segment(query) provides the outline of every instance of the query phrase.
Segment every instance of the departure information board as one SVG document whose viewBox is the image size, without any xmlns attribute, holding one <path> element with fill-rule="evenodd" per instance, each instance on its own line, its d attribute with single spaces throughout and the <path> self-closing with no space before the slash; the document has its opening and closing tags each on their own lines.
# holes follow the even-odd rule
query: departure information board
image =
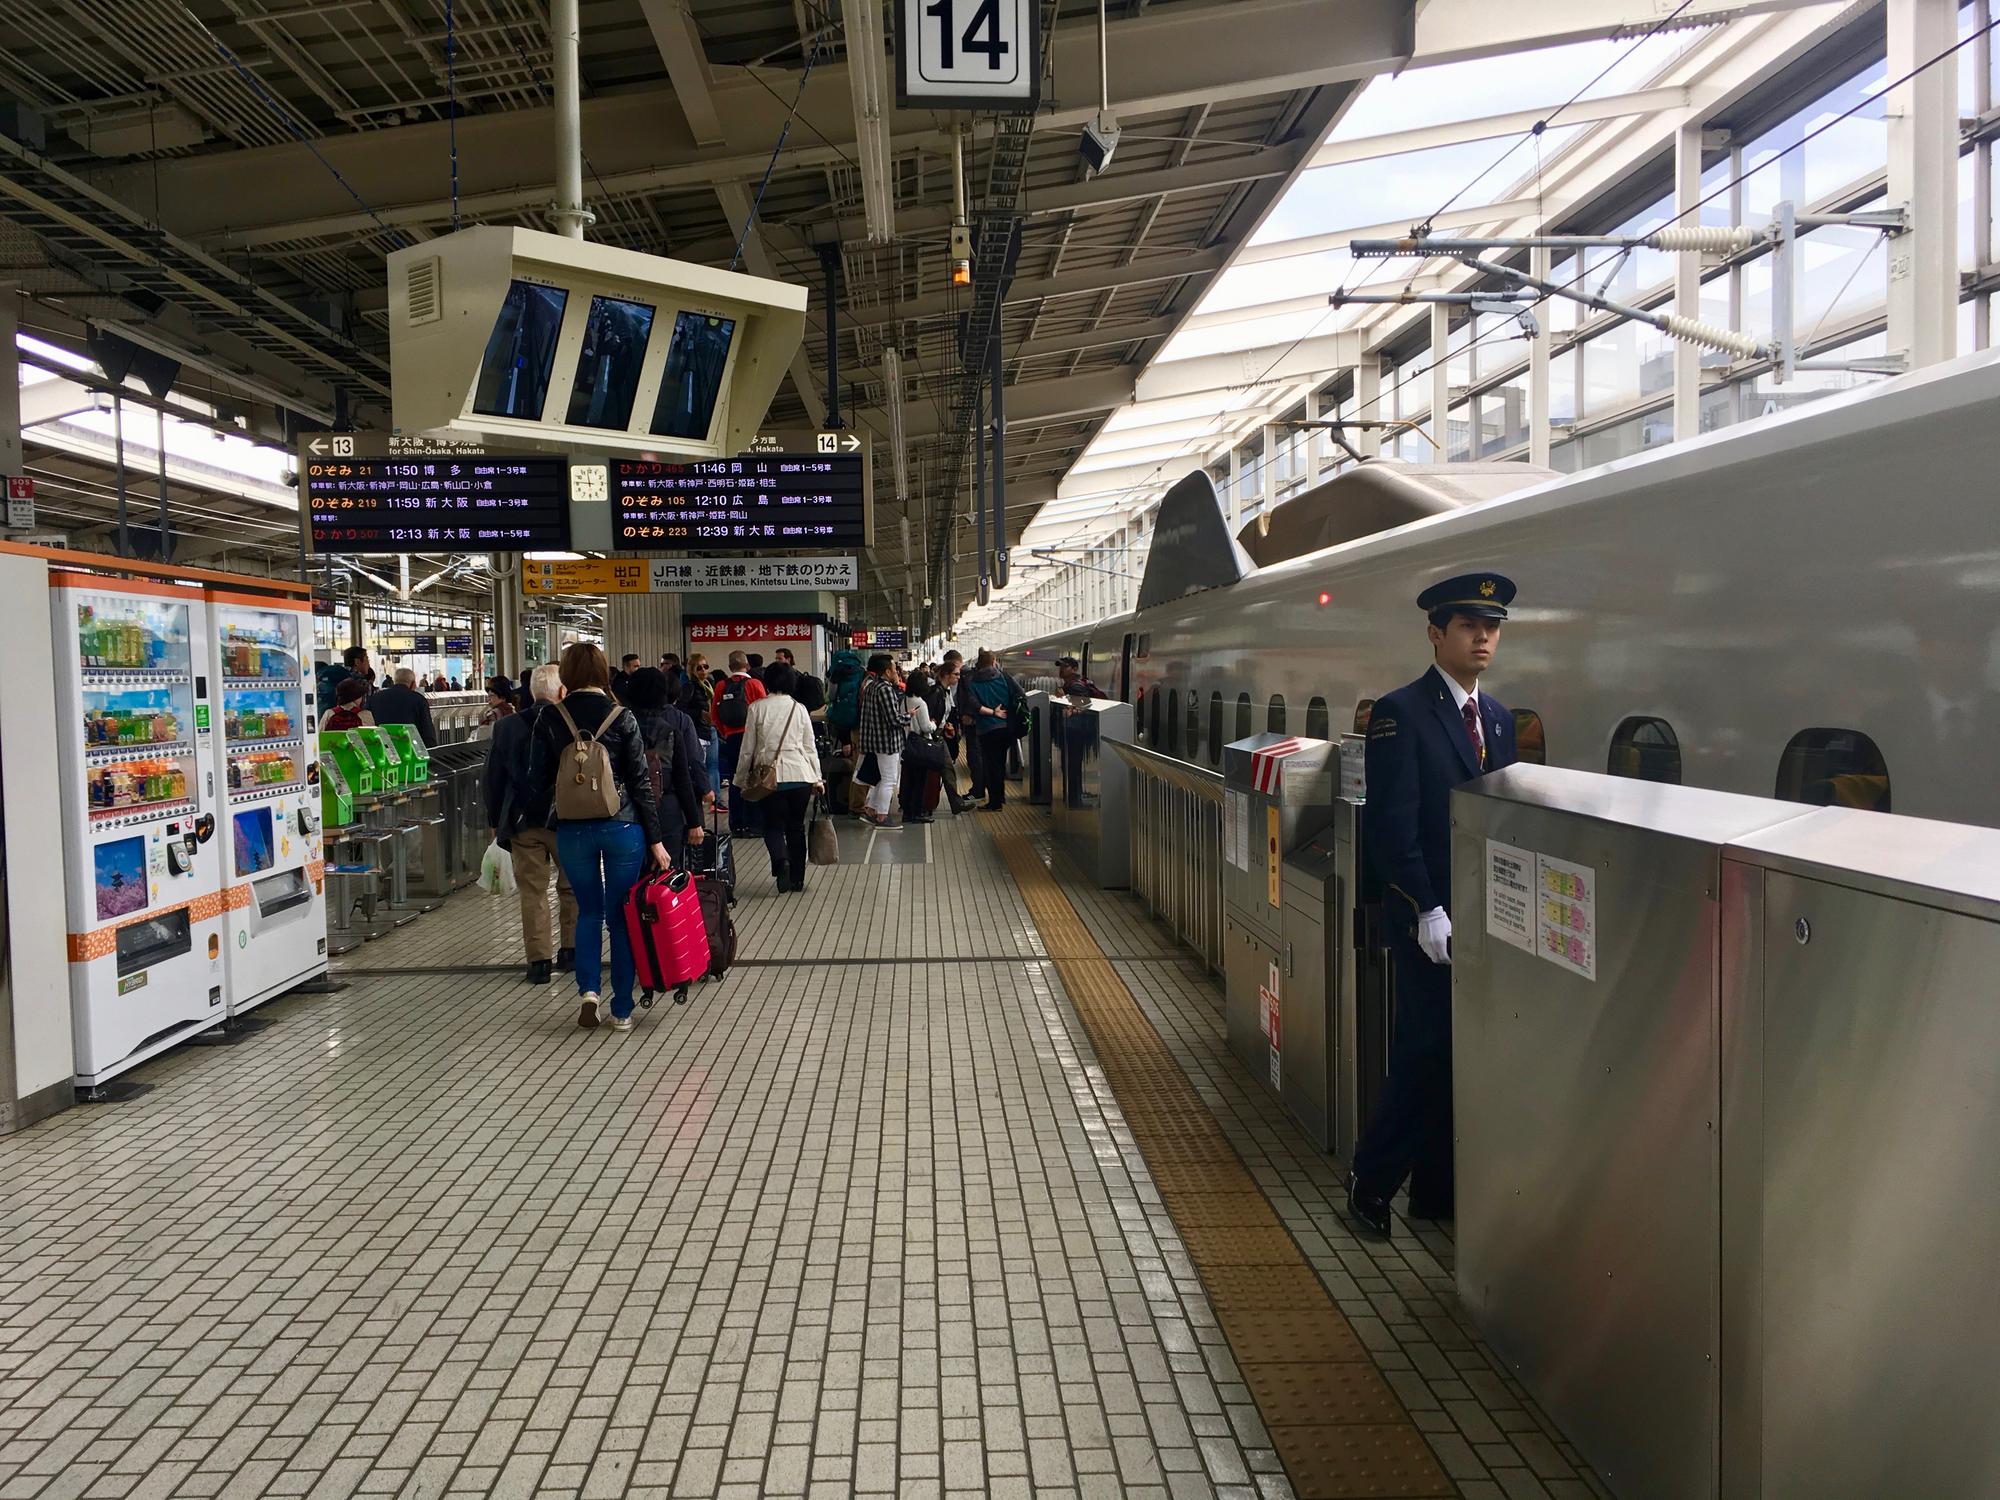
<svg viewBox="0 0 2000 1500">
<path fill-rule="evenodd" d="M 806 451 L 750 451 L 729 459 L 673 461 L 613 458 L 608 464 L 615 547 L 630 550 L 725 549 L 743 551 L 808 548 L 859 549 L 870 544 L 866 443 L 851 434 L 828 433 L 796 446 Z"/>
<path fill-rule="evenodd" d="M 466 551 L 499 553 L 569 549 L 569 460 L 566 455 L 493 452 L 481 444 L 395 438 L 386 434 L 313 433 L 301 437 L 298 470 L 308 549 L 320 553 Z"/>
</svg>

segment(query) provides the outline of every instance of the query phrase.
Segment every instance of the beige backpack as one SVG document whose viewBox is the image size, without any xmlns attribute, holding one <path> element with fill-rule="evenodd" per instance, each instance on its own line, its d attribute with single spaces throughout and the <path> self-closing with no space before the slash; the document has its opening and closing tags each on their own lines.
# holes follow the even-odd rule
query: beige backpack
<svg viewBox="0 0 2000 1500">
<path fill-rule="evenodd" d="M 559 751 L 553 796 L 554 811 L 559 822 L 602 820 L 617 815 L 622 796 L 613 774 L 609 753 L 597 738 L 621 710 L 614 707 L 596 734 L 586 734 L 578 728 L 567 709 L 559 701 L 551 705 L 571 732 L 572 744 Z"/>
</svg>

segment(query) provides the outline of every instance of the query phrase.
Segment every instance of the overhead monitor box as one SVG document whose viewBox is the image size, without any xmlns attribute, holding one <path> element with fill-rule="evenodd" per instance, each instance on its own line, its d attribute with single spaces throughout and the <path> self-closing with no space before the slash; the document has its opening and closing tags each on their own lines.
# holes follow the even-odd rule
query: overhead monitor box
<svg viewBox="0 0 2000 1500">
<path fill-rule="evenodd" d="M 482 225 L 398 250 L 388 259 L 393 413 L 397 431 L 696 458 L 731 456 L 755 436 L 803 335 L 807 290 L 800 286 L 521 228 Z"/>
</svg>

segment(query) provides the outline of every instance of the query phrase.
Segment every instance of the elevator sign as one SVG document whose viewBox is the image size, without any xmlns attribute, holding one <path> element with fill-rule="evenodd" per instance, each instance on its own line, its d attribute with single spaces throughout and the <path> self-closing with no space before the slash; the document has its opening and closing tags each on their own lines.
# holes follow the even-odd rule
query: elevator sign
<svg viewBox="0 0 2000 1500">
<path fill-rule="evenodd" d="M 896 50 L 898 105 L 905 108 L 1033 111 L 1040 101 L 1039 0 L 899 0 Z"/>
</svg>

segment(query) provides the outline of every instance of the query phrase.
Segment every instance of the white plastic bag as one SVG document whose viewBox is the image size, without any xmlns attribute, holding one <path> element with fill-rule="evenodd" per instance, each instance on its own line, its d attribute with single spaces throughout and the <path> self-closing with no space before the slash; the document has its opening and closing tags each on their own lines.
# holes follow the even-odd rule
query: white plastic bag
<svg viewBox="0 0 2000 1500">
<path fill-rule="evenodd" d="M 517 886 L 509 853 L 501 848 L 496 841 L 490 843 L 483 856 L 478 881 L 479 887 L 489 895 L 503 896 L 516 894 Z"/>
</svg>

